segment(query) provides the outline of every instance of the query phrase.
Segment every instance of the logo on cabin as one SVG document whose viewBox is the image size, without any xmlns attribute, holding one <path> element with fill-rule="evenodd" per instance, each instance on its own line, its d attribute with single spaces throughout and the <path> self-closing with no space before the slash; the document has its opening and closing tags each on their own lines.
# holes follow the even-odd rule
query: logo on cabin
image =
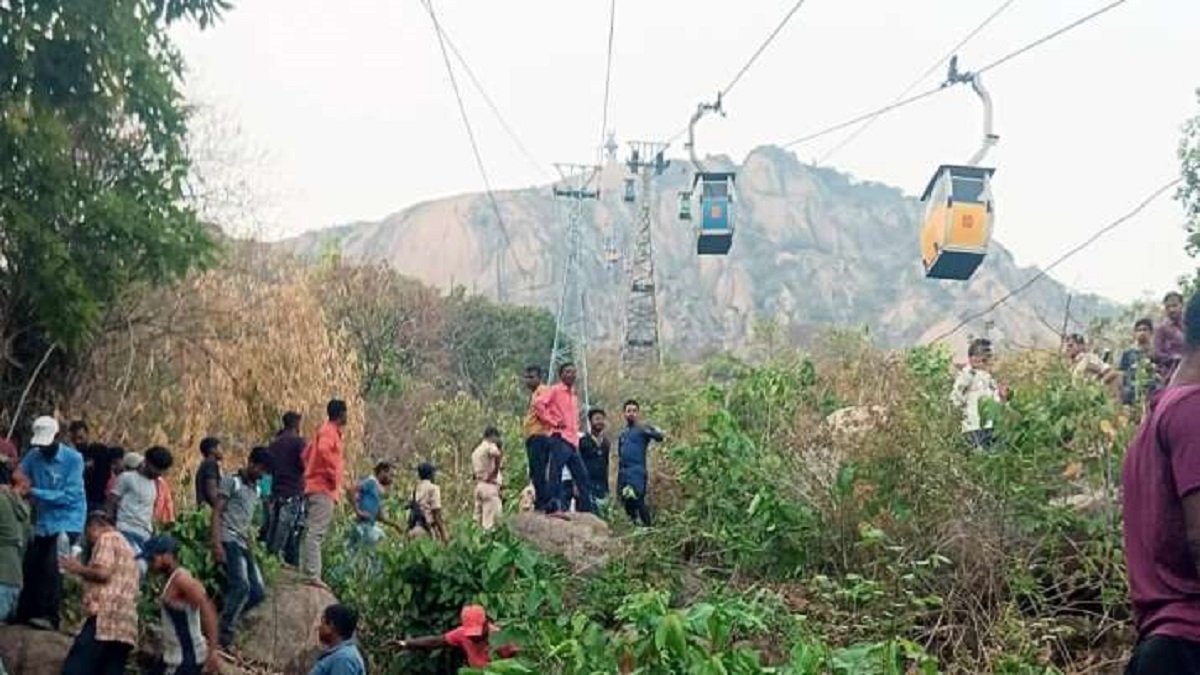
<svg viewBox="0 0 1200 675">
<path fill-rule="evenodd" d="M 711 218 L 722 218 L 722 208 L 718 205 L 714 204 L 711 208 Z"/>
<path fill-rule="evenodd" d="M 961 221 L 961 224 L 964 229 L 973 229 L 975 223 L 973 215 L 968 214 L 964 214 Z"/>
</svg>

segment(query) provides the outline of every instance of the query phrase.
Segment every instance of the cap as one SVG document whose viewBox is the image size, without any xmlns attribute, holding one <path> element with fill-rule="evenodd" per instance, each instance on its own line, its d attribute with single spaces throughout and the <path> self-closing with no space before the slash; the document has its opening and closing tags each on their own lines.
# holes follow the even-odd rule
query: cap
<svg viewBox="0 0 1200 675">
<path fill-rule="evenodd" d="M 33 435 L 31 441 L 31 445 L 38 446 L 47 446 L 53 443 L 59 431 L 59 424 L 55 418 L 48 416 L 42 416 L 35 419 L 32 425 L 32 429 Z"/>
<path fill-rule="evenodd" d="M 150 560 L 156 555 L 173 554 L 178 553 L 180 547 L 178 542 L 175 538 L 165 535 L 162 535 L 150 538 L 142 548 L 141 559 Z"/>
<path fill-rule="evenodd" d="M 137 453 L 129 452 L 124 455 L 122 461 L 124 469 L 129 470 L 136 470 L 140 468 L 144 460 L 143 456 Z"/>
<path fill-rule="evenodd" d="M 465 636 L 470 637 L 479 637 L 485 635 L 487 622 L 485 609 L 479 605 L 467 605 L 462 608 L 461 613 L 461 627 Z"/>
</svg>

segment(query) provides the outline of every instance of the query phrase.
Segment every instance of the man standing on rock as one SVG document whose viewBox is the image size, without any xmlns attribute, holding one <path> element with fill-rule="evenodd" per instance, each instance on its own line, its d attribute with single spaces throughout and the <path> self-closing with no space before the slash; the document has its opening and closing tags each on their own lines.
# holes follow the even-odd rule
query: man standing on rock
<svg viewBox="0 0 1200 675">
<path fill-rule="evenodd" d="M 634 523 L 647 527 L 651 526 L 651 513 L 647 502 L 648 480 L 648 449 L 652 441 L 663 442 L 664 434 L 652 426 L 646 424 L 641 417 L 640 405 L 636 400 L 630 399 L 625 402 L 623 409 L 627 427 L 620 435 L 618 446 L 618 495 L 622 501 L 627 514 Z"/>
<path fill-rule="evenodd" d="M 86 535 L 92 551 L 87 565 L 74 556 L 63 557 L 56 563 L 66 572 L 83 579 L 83 605 L 87 618 L 67 656 L 62 669 L 62 675 L 123 675 L 128 657 L 138 641 L 138 623 L 137 606 L 140 576 L 133 549 L 124 537 L 116 531 L 108 517 L 102 512 L 95 512 L 87 518 Z"/>
<path fill-rule="evenodd" d="M 36 627 L 59 629 L 62 579 L 56 559 L 61 552 L 76 544 L 83 531 L 87 515 L 85 490 L 83 481 L 84 463 L 81 454 L 73 448 L 58 442 L 59 424 L 52 416 L 36 418 L 32 426 L 31 446 L 20 464 L 21 471 L 32 484 L 29 492 L 35 515 L 34 536 L 24 556 L 24 586 L 19 602 L 18 619 Z"/>
<path fill-rule="evenodd" d="M 250 542 L 254 535 L 254 515 L 260 501 L 257 488 L 258 480 L 270 471 L 270 456 L 265 447 L 256 447 L 251 452 L 245 469 L 222 480 L 213 512 L 211 526 L 211 545 L 215 561 L 225 566 L 225 587 L 223 591 L 223 610 L 220 618 L 219 639 L 222 649 L 233 645 L 235 628 L 242 614 L 259 604 L 266 598 L 260 570 L 251 553 Z"/>
<path fill-rule="evenodd" d="M 599 506 L 607 502 L 609 494 L 609 461 L 611 450 L 610 440 L 604 432 L 606 427 L 606 414 L 603 409 L 595 408 L 588 412 L 589 430 L 580 441 L 579 451 L 590 480 L 589 490 L 591 499 Z"/>
<path fill-rule="evenodd" d="M 580 486 L 576 508 L 579 512 L 592 512 L 593 508 L 587 486 L 590 482 L 586 469 L 579 454 L 579 408 L 574 388 L 577 372 L 573 364 L 564 362 L 559 368 L 559 382 L 552 386 L 547 396 L 538 401 L 539 417 L 551 423 L 551 458 L 549 470 L 549 513 L 558 513 L 565 510 L 570 501 L 570 496 L 565 493 L 562 479 L 564 467 L 568 470 L 574 484 Z"/>
<path fill-rule="evenodd" d="M 549 463 L 552 445 L 550 435 L 553 430 L 553 422 L 544 417 L 547 413 L 545 400 L 549 393 L 549 387 L 544 383 L 542 367 L 530 364 L 525 370 L 524 382 L 530 393 L 528 409 L 524 422 L 524 430 L 530 483 L 534 490 L 534 506 L 537 511 L 547 511 L 549 504 L 549 495 L 547 490 Z"/>
<path fill-rule="evenodd" d="M 180 565 L 178 560 L 179 544 L 173 537 L 159 536 L 148 541 L 143 550 L 143 556 L 151 573 L 166 579 L 159 597 L 161 617 L 161 636 L 164 666 L 161 675 L 187 675 L 216 674 L 220 672 L 217 613 L 202 584 Z"/>
<path fill-rule="evenodd" d="M 283 428 L 268 447 L 271 456 L 273 480 L 271 502 L 270 525 L 268 532 L 267 547 L 270 553 L 281 556 L 288 565 L 296 566 L 299 562 L 299 539 L 304 517 L 304 472 L 303 454 L 306 443 L 300 432 L 302 418 L 299 413 L 289 411 L 282 416 Z"/>
<path fill-rule="evenodd" d="M 318 429 L 315 437 L 304 451 L 303 461 L 305 469 L 304 480 L 306 527 L 300 555 L 300 568 L 308 583 L 323 588 L 327 588 L 322 580 L 322 544 L 333 519 L 335 507 L 341 498 L 344 476 L 344 460 L 343 429 L 348 419 L 347 405 L 343 400 L 333 399 L 327 405 L 327 421 Z"/>
<path fill-rule="evenodd" d="M 485 531 L 490 531 L 495 528 L 496 521 L 502 510 L 500 491 L 502 457 L 500 432 L 494 427 L 489 427 L 484 430 L 482 441 L 472 453 L 471 457 L 473 473 L 476 480 L 474 495 L 474 520 Z"/>
<path fill-rule="evenodd" d="M 1200 293 L 1192 297 L 1186 309 L 1185 348 L 1168 388 L 1157 394 L 1127 454 L 1122 474 L 1124 544 L 1130 592 L 1139 640 L 1126 672 L 1130 675 L 1144 675 L 1200 673 Z"/>
</svg>

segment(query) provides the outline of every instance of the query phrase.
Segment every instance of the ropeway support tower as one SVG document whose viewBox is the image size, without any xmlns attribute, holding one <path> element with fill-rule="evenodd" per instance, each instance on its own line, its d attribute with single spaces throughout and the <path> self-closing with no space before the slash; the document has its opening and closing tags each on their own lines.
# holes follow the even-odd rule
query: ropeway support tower
<svg viewBox="0 0 1200 675">
<path fill-rule="evenodd" d="M 622 377 L 638 377 L 645 374 L 647 370 L 660 364 L 662 359 L 656 293 L 652 234 L 655 200 L 652 191 L 653 179 L 661 175 L 670 163 L 663 157 L 667 147 L 666 143 L 642 141 L 631 141 L 627 167 L 632 174 L 641 176 L 640 202 L 633 242 L 633 250 L 629 266 L 629 284 L 625 307 L 625 321 L 620 363 Z"/>
<path fill-rule="evenodd" d="M 583 256 L 583 238 L 582 225 L 585 201 L 599 199 L 600 193 L 598 185 L 599 166 L 555 163 L 555 167 L 560 176 L 560 182 L 554 186 L 554 197 L 561 203 L 565 202 L 566 220 L 565 238 L 567 253 L 559 301 L 556 314 L 555 334 L 550 360 L 548 376 L 551 381 L 556 380 L 560 364 L 572 362 L 578 370 L 576 392 L 582 403 L 581 414 L 585 414 L 590 406 L 587 360 L 588 339 L 587 330 L 587 281 L 582 268 Z"/>
</svg>

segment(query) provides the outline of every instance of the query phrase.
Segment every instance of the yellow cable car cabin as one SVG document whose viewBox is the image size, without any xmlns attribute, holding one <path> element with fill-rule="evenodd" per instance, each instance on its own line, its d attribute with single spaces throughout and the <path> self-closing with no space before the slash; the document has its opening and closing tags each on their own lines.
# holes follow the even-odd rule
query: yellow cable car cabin
<svg viewBox="0 0 1200 675">
<path fill-rule="evenodd" d="M 926 204 L 925 218 L 921 233 L 922 258 L 928 278 L 959 280 L 969 279 L 984 259 L 992 233 L 994 221 L 994 206 L 991 194 L 990 181 L 995 169 L 975 166 L 942 165 L 937 170 L 921 197 Z"/>
</svg>

